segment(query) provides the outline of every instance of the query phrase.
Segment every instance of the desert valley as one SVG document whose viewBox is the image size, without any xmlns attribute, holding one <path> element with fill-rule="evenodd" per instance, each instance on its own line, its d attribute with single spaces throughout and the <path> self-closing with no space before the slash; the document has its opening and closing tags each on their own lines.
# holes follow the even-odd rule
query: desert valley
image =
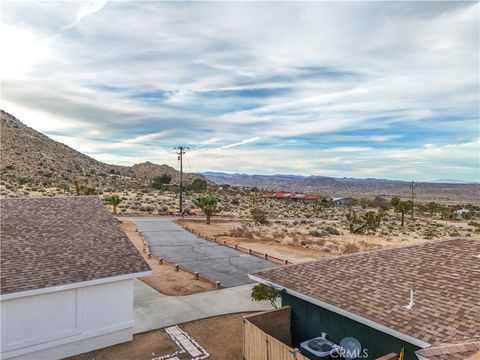
<svg viewBox="0 0 480 360">
<path fill-rule="evenodd" d="M 0 39 L 2 51 L 0 58 L 0 360 L 480 360 L 480 66 L 480 1 L 265 1 L 1 0 Z"/>
</svg>

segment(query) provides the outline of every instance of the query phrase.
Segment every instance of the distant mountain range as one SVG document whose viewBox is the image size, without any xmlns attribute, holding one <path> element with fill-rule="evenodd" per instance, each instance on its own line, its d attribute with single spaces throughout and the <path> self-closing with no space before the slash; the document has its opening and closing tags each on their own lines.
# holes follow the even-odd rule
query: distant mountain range
<svg viewBox="0 0 480 360">
<path fill-rule="evenodd" d="M 407 198 L 411 196 L 411 182 L 404 181 L 370 178 L 362 179 L 342 177 L 342 178 L 322 176 L 278 175 L 263 175 L 233 174 L 218 172 L 205 172 L 201 174 L 218 185 L 224 184 L 242 187 L 255 187 L 262 189 L 277 191 L 290 191 L 319 193 L 335 197 L 352 196 L 356 197 L 381 195 L 386 196 L 392 196 L 397 195 Z M 415 198 L 426 200 L 434 199 L 439 201 L 480 202 L 480 184 L 462 183 L 454 183 L 450 179 L 437 182 L 421 182 L 415 183 Z"/>
<path fill-rule="evenodd" d="M 150 184 L 153 177 L 167 174 L 172 177 L 172 182 L 176 183 L 180 173 L 175 169 L 165 164 L 161 165 L 148 162 L 127 166 L 111 165 L 96 160 L 48 137 L 25 125 L 12 115 L 2 110 L 0 114 L 1 125 L 0 130 L 1 158 L 0 170 L 3 182 L 17 182 L 55 187 L 70 186 L 75 178 L 79 183 L 104 189 L 110 189 L 114 191 L 139 189 Z M 201 174 L 184 174 L 187 182 L 197 178 L 204 178 Z"/>
<path fill-rule="evenodd" d="M 474 182 L 470 182 L 457 179 L 440 179 L 436 180 L 433 180 L 428 182 L 435 183 L 452 184 L 475 184 Z"/>
<path fill-rule="evenodd" d="M 165 174 L 170 175 L 174 184 L 180 176 L 177 170 L 165 164 L 161 165 L 147 162 L 130 166 L 122 166 L 103 163 L 52 139 L 25 125 L 13 116 L 2 110 L 0 114 L 1 125 L 0 130 L 1 161 L 0 166 L 2 184 L 16 183 L 57 187 L 71 186 L 75 178 L 80 183 L 108 191 L 139 190 L 149 186 L 153 177 Z M 260 175 L 230 174 L 218 172 L 206 172 L 199 174 L 185 174 L 186 183 L 196 178 L 207 179 L 217 184 L 226 184 L 242 187 L 256 187 L 261 189 L 319 193 L 335 197 L 352 196 L 358 197 L 380 195 L 391 196 L 396 195 L 407 197 L 411 195 L 410 182 L 369 178 L 365 179 L 341 178 L 322 176 L 280 175 Z M 461 203 L 465 202 L 480 203 L 480 184 L 454 183 L 458 181 L 446 179 L 428 183 L 416 183 L 416 197 L 420 199 Z"/>
</svg>

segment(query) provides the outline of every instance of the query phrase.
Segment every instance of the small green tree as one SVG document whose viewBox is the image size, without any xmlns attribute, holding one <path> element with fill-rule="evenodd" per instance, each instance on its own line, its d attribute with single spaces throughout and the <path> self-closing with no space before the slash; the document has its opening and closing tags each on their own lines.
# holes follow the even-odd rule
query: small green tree
<svg viewBox="0 0 480 360">
<path fill-rule="evenodd" d="M 257 224 L 267 225 L 269 223 L 267 217 L 267 212 L 259 208 L 254 208 L 250 210 L 253 221 Z"/>
<path fill-rule="evenodd" d="M 252 288 L 251 299 L 254 301 L 269 301 L 271 305 L 275 308 L 277 308 L 276 301 L 280 296 L 280 292 L 275 289 L 274 288 L 264 284 L 259 283 Z"/>
<path fill-rule="evenodd" d="M 172 178 L 170 175 L 166 174 L 162 174 L 161 176 L 156 176 L 152 179 L 151 186 L 156 189 L 161 189 L 164 184 L 168 184 L 171 182 Z"/>
<path fill-rule="evenodd" d="M 220 211 L 220 208 L 218 206 L 218 200 L 212 196 L 211 195 L 207 195 L 207 196 L 200 197 L 194 200 L 194 204 L 202 210 L 206 216 L 206 223 L 209 224 L 211 223 L 211 216 L 216 213 Z"/>
<path fill-rule="evenodd" d="M 106 196 L 105 200 L 107 203 L 113 206 L 113 213 L 116 214 L 117 214 L 117 207 L 122 201 L 122 199 L 117 195 Z"/>
</svg>

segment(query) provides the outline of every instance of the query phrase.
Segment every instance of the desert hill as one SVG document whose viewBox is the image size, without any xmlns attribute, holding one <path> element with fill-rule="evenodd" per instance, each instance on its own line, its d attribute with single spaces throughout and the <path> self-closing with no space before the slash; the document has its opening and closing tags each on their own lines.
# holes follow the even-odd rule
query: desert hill
<svg viewBox="0 0 480 360">
<path fill-rule="evenodd" d="M 48 137 L 27 126 L 10 114 L 2 110 L 0 115 L 1 121 L 0 134 L 1 156 L 1 164 L 0 169 L 3 181 L 36 184 L 55 187 L 69 187 L 75 178 L 79 183 L 104 189 L 113 188 L 118 190 L 129 189 L 127 190 L 138 189 L 148 185 L 153 177 L 167 174 L 171 176 L 174 184 L 179 177 L 178 171 L 167 165 L 160 165 L 149 162 L 128 166 L 111 165 L 96 160 Z M 204 176 L 193 174 L 185 174 L 186 182 Z"/>
</svg>

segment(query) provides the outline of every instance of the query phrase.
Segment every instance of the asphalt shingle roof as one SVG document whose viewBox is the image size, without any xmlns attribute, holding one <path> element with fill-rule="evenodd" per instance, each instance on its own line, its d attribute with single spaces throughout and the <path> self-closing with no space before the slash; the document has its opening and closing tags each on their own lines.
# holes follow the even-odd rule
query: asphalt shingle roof
<svg viewBox="0 0 480 360">
<path fill-rule="evenodd" d="M 416 351 L 416 354 L 420 355 L 431 360 L 463 360 L 471 358 L 473 355 L 480 354 L 480 341 L 467 341 L 463 343 L 451 344 L 447 344 L 438 346 L 434 346 Z"/>
<path fill-rule="evenodd" d="M 254 275 L 269 282 L 324 302 L 430 344 L 446 343 L 463 340 L 480 339 L 480 256 L 480 240 L 464 238 L 425 242 L 419 245 L 354 254 L 256 272 Z M 405 307 L 409 302 L 410 290 L 414 290 L 414 306 L 409 310 Z"/>
<path fill-rule="evenodd" d="M 0 199 L 0 219 L 1 231 L 0 254 L 1 268 L 1 294 L 5 294 L 68 284 L 146 271 L 151 269 L 119 227 L 114 218 L 108 213 L 99 197 L 95 196 L 80 196 L 78 197 Z"/>
</svg>

